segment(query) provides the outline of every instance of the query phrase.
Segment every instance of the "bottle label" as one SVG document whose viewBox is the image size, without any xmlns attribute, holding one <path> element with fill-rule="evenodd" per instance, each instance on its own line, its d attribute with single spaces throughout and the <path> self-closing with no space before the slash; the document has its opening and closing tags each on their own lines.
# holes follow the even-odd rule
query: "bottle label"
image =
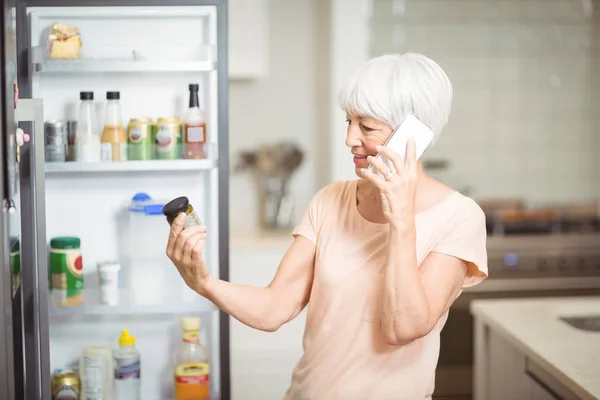
<svg viewBox="0 0 600 400">
<path fill-rule="evenodd" d="M 112 161 L 112 143 L 101 143 L 101 161 L 104 162 L 108 162 Z"/>
<path fill-rule="evenodd" d="M 139 360 L 123 359 L 116 359 L 115 378 L 116 380 L 139 379 L 141 374 L 140 362 Z"/>
<path fill-rule="evenodd" d="M 84 356 L 82 359 L 82 367 L 81 380 L 84 382 L 82 396 L 87 399 L 100 400 L 102 399 L 103 373 L 103 361 L 101 357 L 91 356 Z"/>
<path fill-rule="evenodd" d="M 199 143 L 197 142 L 203 143 L 205 140 L 205 136 L 204 127 L 200 126 L 201 127 L 189 127 L 187 131 L 187 134 L 188 142 L 193 143 Z"/>
<path fill-rule="evenodd" d="M 178 383 L 205 385 L 209 384 L 209 365 L 206 361 L 201 363 L 190 363 L 178 365 L 175 369 L 175 382 Z"/>
<path fill-rule="evenodd" d="M 196 330 L 192 330 L 188 331 L 184 331 L 182 337 L 183 337 L 183 341 L 189 343 L 197 343 L 199 340 L 199 332 Z M 186 226 L 187 224 L 187 219 L 186 221 Z"/>
</svg>

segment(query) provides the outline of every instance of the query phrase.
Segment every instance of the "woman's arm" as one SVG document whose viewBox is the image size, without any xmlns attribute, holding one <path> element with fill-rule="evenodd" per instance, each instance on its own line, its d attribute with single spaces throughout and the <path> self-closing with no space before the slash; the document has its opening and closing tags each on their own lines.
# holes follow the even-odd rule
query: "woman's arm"
<svg viewBox="0 0 600 400">
<path fill-rule="evenodd" d="M 384 271 L 381 320 L 382 330 L 388 343 L 394 345 L 401 345 L 409 343 L 429 333 L 459 294 L 467 272 L 466 263 L 462 260 L 445 254 L 434 252 L 429 254 L 420 266 L 417 265 L 416 250 L 416 234 L 414 223 L 402 228 L 394 227 L 390 228 L 388 259 Z"/>
<path fill-rule="evenodd" d="M 212 278 L 209 279 L 204 289 L 197 292 L 207 298 L 225 312 L 248 326 L 265 331 L 275 332 L 279 327 L 295 318 L 304 308 L 308 302 L 310 296 L 313 279 L 315 246 L 312 242 L 302 236 L 298 236 L 285 254 L 279 266 L 273 281 L 265 288 L 237 284 Z"/>
<path fill-rule="evenodd" d="M 203 255 L 206 236 L 206 227 L 194 226 L 184 229 L 185 214 L 173 221 L 167 246 L 167 256 L 172 260 L 186 284 L 196 292 L 210 300 L 222 310 L 248 326 L 265 331 L 275 331 L 282 325 L 297 316 L 308 303 L 312 286 L 316 246 L 307 239 L 298 235 L 283 258 L 272 282 L 265 288 L 242 285 L 220 280 L 209 275 Z"/>
</svg>

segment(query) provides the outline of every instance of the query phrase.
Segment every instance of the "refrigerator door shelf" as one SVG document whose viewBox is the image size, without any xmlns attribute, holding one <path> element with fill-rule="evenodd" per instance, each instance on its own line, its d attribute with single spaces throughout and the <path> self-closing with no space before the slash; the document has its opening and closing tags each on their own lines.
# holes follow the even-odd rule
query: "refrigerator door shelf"
<svg viewBox="0 0 600 400">
<path fill-rule="evenodd" d="M 182 301 L 182 295 L 180 291 L 176 293 L 165 294 L 163 298 L 159 299 L 154 303 L 138 304 L 133 300 L 134 294 L 129 290 L 125 289 L 119 290 L 119 304 L 114 306 L 102 304 L 100 300 L 100 293 L 99 289 L 85 289 L 84 294 L 85 304 L 81 306 L 62 307 L 49 304 L 49 316 L 54 317 L 68 316 L 71 317 L 92 317 L 96 319 L 98 316 L 115 317 L 127 315 L 132 316 L 136 316 L 145 315 L 150 316 L 157 315 L 190 314 L 209 313 L 219 309 L 210 301 L 198 295 L 192 300 L 186 300 Z"/>
<path fill-rule="evenodd" d="M 109 162 L 99 163 L 61 162 L 51 162 L 45 164 L 45 174 L 87 173 L 104 172 L 136 172 L 189 171 L 208 171 L 216 168 L 218 160 L 212 159 L 205 159 L 201 160 L 160 160 L 138 161 Z"/>
<path fill-rule="evenodd" d="M 82 54 L 79 58 L 63 59 L 50 58 L 46 56 L 46 46 L 35 46 L 31 49 L 33 69 L 33 73 L 95 73 L 118 72 L 208 72 L 216 69 L 215 46 L 205 45 L 198 48 L 192 49 L 180 46 L 160 47 L 151 47 L 136 49 L 117 47 L 100 47 L 82 48 Z"/>
</svg>

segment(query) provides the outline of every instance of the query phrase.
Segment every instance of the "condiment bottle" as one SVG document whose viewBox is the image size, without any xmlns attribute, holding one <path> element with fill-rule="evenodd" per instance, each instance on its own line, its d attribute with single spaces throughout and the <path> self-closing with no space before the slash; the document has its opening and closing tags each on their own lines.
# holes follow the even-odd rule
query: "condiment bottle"
<svg viewBox="0 0 600 400">
<path fill-rule="evenodd" d="M 184 114 L 183 125 L 184 159 L 202 159 L 206 158 L 205 152 L 206 134 L 206 125 L 204 112 L 200 110 L 199 101 L 199 84 L 189 84 L 189 107 Z"/>
<path fill-rule="evenodd" d="M 80 92 L 80 100 L 81 100 L 74 142 L 74 155 L 73 160 L 77 162 L 99 162 L 101 158 L 101 138 L 98 131 L 96 115 L 94 104 L 94 93 L 90 91 Z"/>
<path fill-rule="evenodd" d="M 122 121 L 121 107 L 119 102 L 120 94 L 118 91 L 109 91 L 106 96 L 107 100 L 104 128 L 102 138 L 102 161 L 123 161 L 127 160 L 127 138 Z"/>
<path fill-rule="evenodd" d="M 200 323 L 200 318 L 194 317 L 184 317 L 181 321 L 181 326 L 183 331 L 182 340 L 178 347 L 175 351 L 173 356 L 174 370 L 174 400 L 208 400 L 210 396 L 210 380 L 209 357 L 208 351 L 200 343 L 199 337 Z"/>
<path fill-rule="evenodd" d="M 119 349 L 115 351 L 115 400 L 141 400 L 141 383 L 140 378 L 141 364 L 140 353 L 135 347 L 135 337 L 131 335 L 128 330 L 122 330 L 119 340 Z"/>
<path fill-rule="evenodd" d="M 196 214 L 194 209 L 190 203 L 188 198 L 184 196 L 172 200 L 163 207 L 162 211 L 170 225 L 172 224 L 179 214 L 184 213 L 187 215 L 186 220 L 184 228 L 195 225 L 201 225 L 200 220 Z"/>
<path fill-rule="evenodd" d="M 112 349 L 108 346 L 99 346 L 94 345 L 87 346 L 82 350 L 79 362 L 79 371 L 81 383 L 81 400 L 94 400 L 98 399 L 107 400 L 113 400 L 114 396 L 114 361 Z"/>
</svg>

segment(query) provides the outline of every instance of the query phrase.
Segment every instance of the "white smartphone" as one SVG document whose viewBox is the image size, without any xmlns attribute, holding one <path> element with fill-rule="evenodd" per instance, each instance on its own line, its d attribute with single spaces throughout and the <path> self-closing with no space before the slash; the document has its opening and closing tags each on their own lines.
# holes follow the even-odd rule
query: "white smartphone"
<svg viewBox="0 0 600 400">
<path fill-rule="evenodd" d="M 416 147 L 416 158 L 418 161 L 432 141 L 434 136 L 433 131 L 413 115 L 408 115 L 396 130 L 390 137 L 384 146 L 398 153 L 404 161 L 406 157 L 406 148 L 409 138 L 414 138 Z M 381 154 L 376 156 L 384 161 L 392 171 L 395 171 L 392 162 Z M 371 170 L 373 166 L 369 166 L 369 170 Z"/>
</svg>

